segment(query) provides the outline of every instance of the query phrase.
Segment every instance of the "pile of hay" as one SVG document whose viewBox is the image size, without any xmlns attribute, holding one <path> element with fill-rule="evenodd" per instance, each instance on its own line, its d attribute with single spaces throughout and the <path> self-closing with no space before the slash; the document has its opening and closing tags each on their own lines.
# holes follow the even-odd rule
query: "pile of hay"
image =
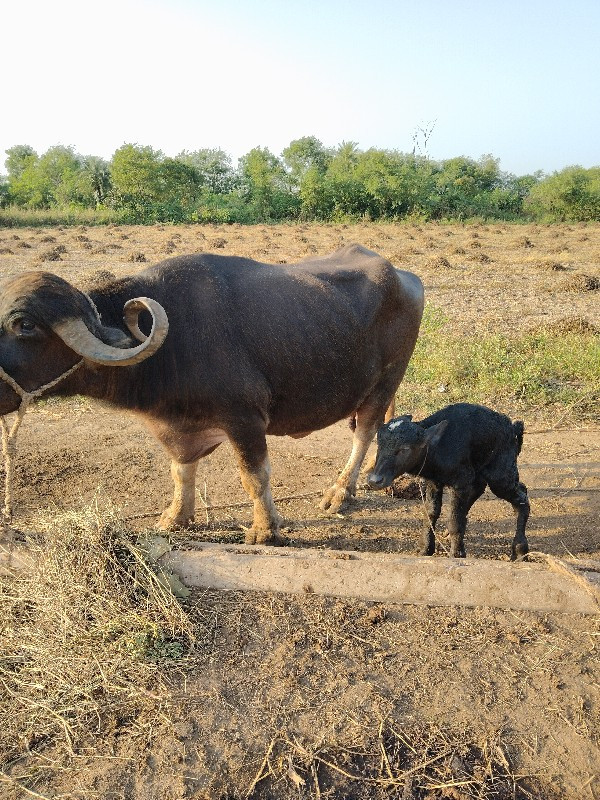
<svg viewBox="0 0 600 800">
<path fill-rule="evenodd" d="M 53 769 L 46 755 L 52 751 L 52 762 L 64 764 L 79 753 L 96 749 L 106 734 L 128 721 L 132 725 L 142 716 L 152 728 L 159 730 L 169 692 L 161 666 L 185 656 L 193 641 L 192 624 L 158 570 L 120 524 L 115 513 L 92 507 L 39 520 L 36 529 L 42 533 L 37 544 L 31 544 L 32 566 L 13 575 L 0 574 L 0 775 L 8 779 L 13 767 L 24 762 L 47 773 Z"/>
<path fill-rule="evenodd" d="M 580 292 L 595 291 L 600 289 L 600 278 L 581 273 L 570 276 L 563 281 L 560 286 L 560 289 L 564 291 L 575 292 Z"/>
</svg>

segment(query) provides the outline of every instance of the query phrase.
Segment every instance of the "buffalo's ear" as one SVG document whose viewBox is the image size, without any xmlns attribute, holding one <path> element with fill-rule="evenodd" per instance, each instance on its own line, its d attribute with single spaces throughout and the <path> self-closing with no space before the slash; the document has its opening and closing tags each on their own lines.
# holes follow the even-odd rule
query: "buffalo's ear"
<svg viewBox="0 0 600 800">
<path fill-rule="evenodd" d="M 425 430 L 424 442 L 430 447 L 435 447 L 440 440 L 448 425 L 448 420 L 444 420 L 439 423 Z"/>
</svg>

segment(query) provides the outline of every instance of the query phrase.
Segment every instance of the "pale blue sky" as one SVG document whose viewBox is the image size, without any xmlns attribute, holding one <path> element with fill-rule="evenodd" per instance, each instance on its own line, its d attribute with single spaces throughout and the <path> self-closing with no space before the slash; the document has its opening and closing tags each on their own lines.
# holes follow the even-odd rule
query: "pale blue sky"
<svg viewBox="0 0 600 800">
<path fill-rule="evenodd" d="M 293 139 L 312 134 L 328 146 L 354 140 L 361 146 L 411 151 L 413 131 L 435 122 L 428 153 L 436 159 L 492 153 L 507 171 L 523 174 L 540 169 L 548 173 L 572 164 L 600 166 L 600 0 L 478 0 L 329 0 L 300 2 L 279 0 L 104 0 L 100 3 L 70 0 L 31 0 L 0 9 L 1 84 L 0 166 L 7 146 L 30 143 L 39 153 L 58 143 L 74 146 L 77 152 L 108 157 L 125 141 L 154 146 L 168 155 L 204 147 L 221 147 L 235 159 L 259 144 L 278 154 Z"/>
</svg>

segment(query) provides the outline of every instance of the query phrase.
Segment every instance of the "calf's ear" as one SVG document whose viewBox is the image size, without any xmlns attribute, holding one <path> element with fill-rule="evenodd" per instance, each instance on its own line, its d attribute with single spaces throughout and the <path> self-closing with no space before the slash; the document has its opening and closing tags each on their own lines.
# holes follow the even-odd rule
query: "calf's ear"
<svg viewBox="0 0 600 800">
<path fill-rule="evenodd" d="M 433 447 L 437 445 L 448 425 L 448 420 L 443 420 L 443 421 L 425 430 L 424 440 L 428 446 Z"/>
</svg>

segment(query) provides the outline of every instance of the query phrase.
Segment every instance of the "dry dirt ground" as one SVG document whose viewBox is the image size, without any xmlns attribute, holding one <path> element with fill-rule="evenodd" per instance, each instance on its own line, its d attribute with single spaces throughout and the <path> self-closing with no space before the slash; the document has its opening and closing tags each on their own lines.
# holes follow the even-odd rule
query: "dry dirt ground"
<svg viewBox="0 0 600 800">
<path fill-rule="evenodd" d="M 160 730 L 141 719 L 118 720 L 86 751 L 72 755 L 68 766 L 28 783 L 27 758 L 0 781 L 0 796 L 196 800 L 207 798 L 328 798 L 397 797 L 403 800 L 472 798 L 600 799 L 600 618 L 474 609 L 445 609 L 344 602 L 332 598 L 198 593 L 187 604 L 200 632 L 194 654 L 174 667 L 170 694 L 162 701 Z M 36 267 L 53 271 L 81 286 L 100 269 L 123 275 L 169 255 L 209 249 L 273 262 L 294 261 L 355 240 L 422 276 L 428 297 L 468 336 L 484 330 L 522 330 L 576 316 L 600 328 L 600 293 L 585 280 L 600 279 L 600 226 L 419 225 L 362 225 L 352 226 L 171 226 L 0 230 L 0 271 L 3 276 Z M 43 508 L 48 513 L 111 501 L 136 530 L 147 529 L 171 497 L 167 458 L 137 420 L 77 397 L 69 402 L 48 400 L 29 412 L 22 429 L 15 492 L 17 526 L 27 530 Z M 301 440 L 270 438 L 274 496 L 288 523 L 291 546 L 413 553 L 424 516 L 421 502 L 360 490 L 354 506 L 343 516 L 330 518 L 317 511 L 318 493 L 328 486 L 349 454 L 351 433 L 344 422 Z M 530 417 L 520 461 L 522 476 L 530 491 L 532 510 L 528 532 L 531 548 L 561 557 L 600 558 L 600 421 L 564 424 Z M 199 500 L 195 529 L 176 534 L 175 540 L 241 542 L 250 514 L 228 444 L 200 463 L 197 485 Z M 472 509 L 466 543 L 468 556 L 507 560 L 514 522 L 510 507 L 487 493 Z M 437 557 L 445 557 L 443 536 Z"/>
</svg>

